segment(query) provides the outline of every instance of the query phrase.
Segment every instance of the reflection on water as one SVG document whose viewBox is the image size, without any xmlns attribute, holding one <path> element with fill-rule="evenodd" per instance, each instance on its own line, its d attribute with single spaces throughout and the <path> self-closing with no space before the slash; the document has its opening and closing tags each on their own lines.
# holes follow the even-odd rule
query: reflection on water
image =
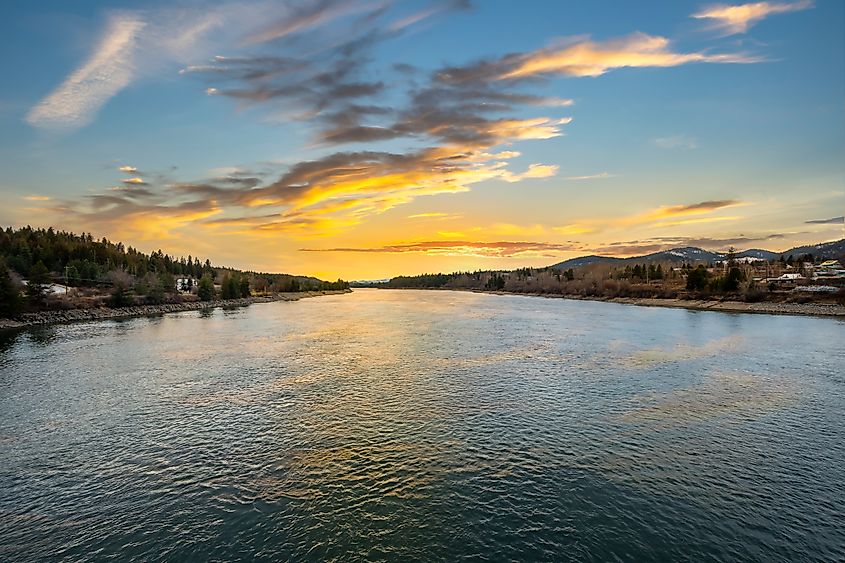
<svg viewBox="0 0 845 563">
<path fill-rule="evenodd" d="M 233 560 L 451 560 L 464 557 L 530 560 L 841 560 L 845 555 L 841 513 L 845 504 L 843 322 L 827 319 L 741 315 L 452 292 L 361 290 L 350 295 L 145 318 L 54 326 L 0 337 L 0 559 Z"/>
</svg>

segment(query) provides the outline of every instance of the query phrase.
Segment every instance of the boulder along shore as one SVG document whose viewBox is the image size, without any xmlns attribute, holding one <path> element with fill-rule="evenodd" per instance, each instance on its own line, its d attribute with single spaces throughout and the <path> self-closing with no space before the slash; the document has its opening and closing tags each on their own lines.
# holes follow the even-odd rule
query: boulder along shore
<svg viewBox="0 0 845 563">
<path fill-rule="evenodd" d="M 23 314 L 13 319 L 0 319 L 0 329 L 15 329 L 48 324 L 83 321 L 103 320 L 129 317 L 152 316 L 176 312 L 200 310 L 221 307 L 233 307 L 244 306 L 256 303 L 262 303 L 278 301 L 294 301 L 305 298 L 347 293 L 352 290 L 327 290 L 318 291 L 295 292 L 226 300 L 198 301 L 152 305 L 141 305 L 116 308 L 101 307 L 97 308 L 83 309 L 49 310 Z"/>
</svg>

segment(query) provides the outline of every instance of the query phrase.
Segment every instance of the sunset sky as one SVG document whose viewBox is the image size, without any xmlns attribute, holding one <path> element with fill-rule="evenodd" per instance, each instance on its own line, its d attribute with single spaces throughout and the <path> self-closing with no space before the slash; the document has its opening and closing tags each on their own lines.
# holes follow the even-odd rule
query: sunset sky
<svg viewBox="0 0 845 563">
<path fill-rule="evenodd" d="M 144 250 L 205 257 L 222 266 L 350 279 L 370 279 L 434 271 L 541 266 L 582 254 L 634 255 L 674 246 L 765 248 L 773 250 L 843 238 L 845 206 L 845 1 L 800 0 L 731 4 L 677 1 L 639 2 L 318 0 L 247 2 L 19 2 L 6 6 L 0 32 L 3 79 L 0 89 L 0 225 L 51 226 L 118 240 Z"/>
</svg>

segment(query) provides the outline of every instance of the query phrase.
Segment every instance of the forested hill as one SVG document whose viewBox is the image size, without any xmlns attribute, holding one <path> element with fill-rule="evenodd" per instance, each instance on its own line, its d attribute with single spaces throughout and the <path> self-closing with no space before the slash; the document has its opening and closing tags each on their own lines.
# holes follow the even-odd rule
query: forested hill
<svg viewBox="0 0 845 563">
<path fill-rule="evenodd" d="M 28 226 L 16 230 L 11 228 L 0 229 L 0 262 L 23 278 L 28 278 L 33 268 L 42 265 L 57 278 L 67 278 L 71 285 L 84 285 L 98 282 L 107 278 L 110 272 L 124 272 L 140 280 L 150 273 L 199 278 L 206 274 L 216 277 L 218 270 L 254 274 L 254 272 L 241 272 L 235 269 L 212 265 L 209 259 L 191 256 L 172 256 L 161 251 L 146 254 L 119 242 L 112 242 L 105 238 L 97 239 L 90 233 L 77 234 L 52 229 L 34 229 Z M 256 274 L 263 276 L 283 276 L 296 280 L 301 284 L 321 284 L 321 279 L 285 274 Z"/>
</svg>

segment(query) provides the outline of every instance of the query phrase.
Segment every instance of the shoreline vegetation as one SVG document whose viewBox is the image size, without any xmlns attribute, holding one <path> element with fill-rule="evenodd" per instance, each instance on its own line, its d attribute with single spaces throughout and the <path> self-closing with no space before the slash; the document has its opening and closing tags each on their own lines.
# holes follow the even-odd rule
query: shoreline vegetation
<svg viewBox="0 0 845 563">
<path fill-rule="evenodd" d="M 265 273 L 218 266 L 193 256 L 183 257 L 170 256 L 160 250 L 147 254 L 104 238 L 97 240 L 89 233 L 76 234 L 52 229 L 36 229 L 28 227 L 0 229 L 0 328 L 13 328 L 66 321 L 116 318 L 281 300 L 288 301 L 301 298 L 348 291 L 349 285 L 345 280 L 325 281 L 314 277 L 280 273 Z"/>
<path fill-rule="evenodd" d="M 748 255 L 764 251 L 749 251 L 740 257 L 732 247 L 724 256 L 711 253 L 711 260 L 691 259 L 686 255 L 707 256 L 706 252 L 692 248 L 669 251 L 648 256 L 590 262 L 566 268 L 566 263 L 543 268 L 523 268 L 510 271 L 492 270 L 400 276 L 384 281 L 352 285 L 388 289 L 430 289 L 459 290 L 484 293 L 537 296 L 716 311 L 845 317 L 845 270 L 839 260 L 845 262 L 842 241 L 816 246 L 825 252 L 780 256 L 770 252 L 768 258 Z"/>
<path fill-rule="evenodd" d="M 149 316 L 157 316 L 169 313 L 225 308 L 242 307 L 257 303 L 265 303 L 281 301 L 295 301 L 306 298 L 349 293 L 351 289 L 340 289 L 298 292 L 289 292 L 232 299 L 219 299 L 208 301 L 187 301 L 179 303 L 170 303 L 137 305 L 118 308 L 103 307 L 37 311 L 23 314 L 16 318 L 0 318 L 0 330 L 11 330 L 36 326 L 73 322 L 105 320 Z"/>
<path fill-rule="evenodd" d="M 845 317 L 845 305 L 834 303 L 747 302 L 728 300 L 721 301 L 715 300 L 704 300 L 673 298 L 647 298 L 583 296 L 560 294 L 517 292 L 498 290 L 493 291 L 477 289 L 445 288 L 412 288 L 417 289 L 436 291 L 463 291 L 483 294 L 549 298 L 612 303 L 652 307 L 681 308 L 690 310 L 745 313 Z M 411 288 L 390 288 L 394 289 L 413 289 Z"/>
</svg>

